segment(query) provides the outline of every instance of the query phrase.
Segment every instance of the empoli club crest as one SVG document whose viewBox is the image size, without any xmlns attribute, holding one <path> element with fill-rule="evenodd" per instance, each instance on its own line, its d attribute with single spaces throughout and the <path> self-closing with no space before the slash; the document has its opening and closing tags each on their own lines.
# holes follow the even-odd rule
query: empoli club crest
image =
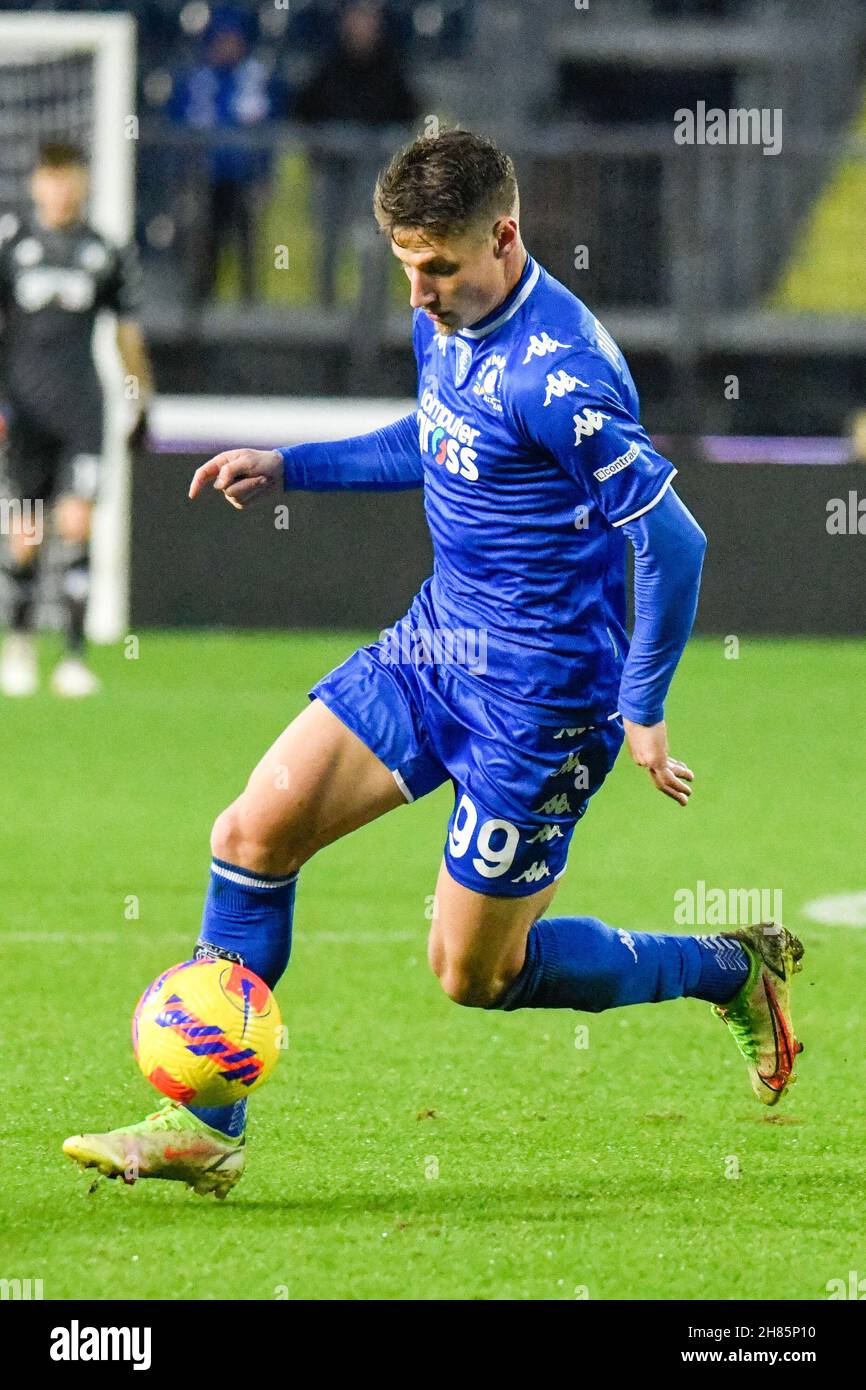
<svg viewBox="0 0 866 1390">
<path fill-rule="evenodd" d="M 459 337 L 455 337 L 455 385 L 459 388 L 464 384 L 468 376 L 472 362 L 472 350 L 469 344 Z"/>
</svg>

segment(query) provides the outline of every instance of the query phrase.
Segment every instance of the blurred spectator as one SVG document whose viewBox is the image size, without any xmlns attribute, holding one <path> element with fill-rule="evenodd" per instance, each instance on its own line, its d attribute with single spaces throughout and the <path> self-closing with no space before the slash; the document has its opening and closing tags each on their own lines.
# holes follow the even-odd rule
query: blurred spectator
<svg viewBox="0 0 866 1390">
<path fill-rule="evenodd" d="M 410 123 L 418 112 L 417 102 L 404 74 L 402 61 L 387 36 L 382 5 L 373 0 L 353 0 L 346 7 L 340 19 L 337 43 L 299 93 L 295 109 L 298 119 L 314 123 L 339 121 L 374 126 Z"/>
<path fill-rule="evenodd" d="M 230 7 L 216 8 L 204 36 L 206 62 L 176 80 L 169 106 L 169 114 L 180 123 L 197 130 L 252 128 L 285 114 L 285 95 L 270 68 L 247 53 L 254 32 L 251 15 Z M 261 203 L 271 162 L 268 150 L 217 144 L 208 152 L 205 170 L 205 187 L 199 210 L 197 234 L 190 239 L 193 253 L 192 281 L 198 301 L 208 297 L 215 283 L 220 252 L 225 244 L 237 243 L 242 296 L 248 300 L 254 297 L 257 211 Z"/>
<path fill-rule="evenodd" d="M 388 37 L 382 5 L 372 0 L 351 0 L 341 15 L 336 44 L 298 95 L 294 113 L 299 120 L 319 126 L 338 124 L 373 127 L 408 126 L 420 112 L 417 100 L 403 70 L 402 59 Z M 321 152 L 312 157 L 318 196 L 318 219 L 321 227 L 320 296 L 325 305 L 333 304 L 335 297 L 337 260 L 345 231 L 371 202 L 373 178 L 379 159 L 372 162 Z"/>
</svg>

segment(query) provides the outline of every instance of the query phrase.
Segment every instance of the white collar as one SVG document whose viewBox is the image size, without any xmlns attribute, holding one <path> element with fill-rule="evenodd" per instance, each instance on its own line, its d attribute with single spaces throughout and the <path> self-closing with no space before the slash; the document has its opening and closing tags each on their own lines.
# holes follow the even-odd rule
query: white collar
<svg viewBox="0 0 866 1390">
<path fill-rule="evenodd" d="M 540 265 L 535 261 L 532 270 L 523 287 L 504 311 L 490 323 L 479 329 L 467 328 L 460 330 L 456 336 L 478 340 L 487 336 L 497 329 L 511 318 L 520 309 L 534 289 L 540 276 Z"/>
</svg>

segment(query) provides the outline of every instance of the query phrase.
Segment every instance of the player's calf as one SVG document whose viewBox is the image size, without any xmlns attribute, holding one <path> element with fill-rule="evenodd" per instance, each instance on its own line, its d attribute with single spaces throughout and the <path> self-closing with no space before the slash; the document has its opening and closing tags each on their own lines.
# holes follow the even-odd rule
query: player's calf
<svg viewBox="0 0 866 1390">
<path fill-rule="evenodd" d="M 11 599 L 11 626 L 14 631 L 31 632 L 33 624 L 33 607 L 38 569 L 39 546 L 26 544 L 20 535 L 10 537 L 9 544 L 3 559 L 2 566 Z"/>
<path fill-rule="evenodd" d="M 522 970 L 526 958 L 528 934 L 532 925 L 549 904 L 555 891 L 554 883 L 535 894 L 513 897 L 480 894 L 456 882 L 443 862 L 434 899 L 434 915 L 428 945 L 428 960 L 446 995 L 455 1002 L 467 1007 L 490 1009 L 497 1008 Z"/>
<path fill-rule="evenodd" d="M 90 591 L 90 536 L 93 505 L 91 501 L 75 495 L 63 495 L 57 505 L 56 525 L 59 538 L 62 569 L 62 590 L 65 614 L 66 655 L 53 673 L 51 682 L 54 693 L 66 698 L 82 698 L 97 693 L 101 687 L 99 680 L 87 666 L 85 660 L 85 620 Z"/>
<path fill-rule="evenodd" d="M 307 835 L 304 809 L 292 785 L 295 769 L 285 762 L 280 776 L 276 765 L 271 779 L 254 775 L 244 793 L 217 817 L 211 833 L 212 860 L 200 934 L 196 947 L 196 955 L 222 955 L 242 962 L 273 988 L 284 973 L 290 957 L 295 890 L 299 869 L 315 850 Z"/>
</svg>

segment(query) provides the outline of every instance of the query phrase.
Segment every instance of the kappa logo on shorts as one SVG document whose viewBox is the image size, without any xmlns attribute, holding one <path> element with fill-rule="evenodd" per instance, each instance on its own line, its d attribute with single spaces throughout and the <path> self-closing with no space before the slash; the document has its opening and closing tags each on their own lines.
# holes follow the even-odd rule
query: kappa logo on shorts
<svg viewBox="0 0 866 1390">
<path fill-rule="evenodd" d="M 540 807 L 536 808 L 535 814 L 546 814 L 563 815 L 572 813 L 572 809 L 567 794 L 561 793 L 551 797 L 544 803 Z"/>
<path fill-rule="evenodd" d="M 571 737 L 580 735 L 587 731 L 587 727 L 582 727 L 580 728 L 563 728 L 557 731 L 554 735 L 554 739 L 558 740 L 564 737 Z"/>
<path fill-rule="evenodd" d="M 510 881 L 515 883 L 523 881 L 529 883 L 534 883 L 539 881 L 550 875 L 550 869 L 545 861 L 534 861 L 529 867 Z"/>
<path fill-rule="evenodd" d="M 545 843 L 555 838 L 563 838 L 562 828 L 555 824 L 543 826 L 534 836 L 527 840 L 527 844 Z"/>
<path fill-rule="evenodd" d="M 581 762 L 580 755 L 578 751 L 571 751 L 558 769 L 548 775 L 551 779 L 571 773 L 575 774 L 573 784 L 576 790 L 589 790 L 589 769 L 587 765 Z"/>
<path fill-rule="evenodd" d="M 584 767 L 580 759 L 580 754 L 576 751 L 572 751 L 567 756 L 559 768 L 549 775 L 552 777 L 562 775 Z"/>
</svg>

